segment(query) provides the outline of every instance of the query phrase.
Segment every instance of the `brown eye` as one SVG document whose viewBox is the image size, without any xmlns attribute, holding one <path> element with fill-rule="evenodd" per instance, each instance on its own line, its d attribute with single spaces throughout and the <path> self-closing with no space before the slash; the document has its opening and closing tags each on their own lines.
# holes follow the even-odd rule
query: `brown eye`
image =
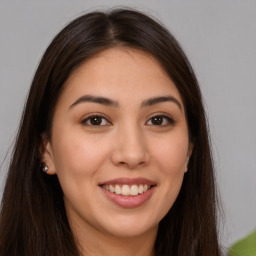
<svg viewBox="0 0 256 256">
<path fill-rule="evenodd" d="M 173 125 L 175 123 L 173 119 L 167 116 L 160 115 L 156 115 L 158 116 L 155 116 L 151 118 L 147 121 L 147 125 L 160 126 Z"/>
<path fill-rule="evenodd" d="M 105 117 L 101 116 L 91 116 L 82 121 L 83 124 L 90 126 L 100 126 L 109 125 L 110 123 Z"/>
<path fill-rule="evenodd" d="M 164 121 L 163 118 L 164 117 L 158 116 L 154 117 L 151 119 L 152 124 L 155 125 L 162 125 L 163 121 Z"/>
<path fill-rule="evenodd" d="M 89 120 L 91 125 L 101 125 L 102 123 L 102 117 L 94 116 L 96 117 L 91 117 Z"/>
</svg>

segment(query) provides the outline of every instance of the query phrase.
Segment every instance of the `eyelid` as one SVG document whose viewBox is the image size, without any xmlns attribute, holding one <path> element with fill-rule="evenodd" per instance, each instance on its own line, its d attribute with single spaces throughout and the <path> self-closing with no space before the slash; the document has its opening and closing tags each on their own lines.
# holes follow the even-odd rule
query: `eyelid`
<svg viewBox="0 0 256 256">
<path fill-rule="evenodd" d="M 86 123 L 88 120 L 94 117 L 99 117 L 106 120 L 108 124 L 100 125 L 98 125 L 99 127 L 102 126 L 112 125 L 111 120 L 110 122 L 110 118 L 106 117 L 104 114 L 97 112 L 95 113 L 90 113 L 84 116 L 81 122 L 81 124 L 85 125 L 90 126 L 96 127 L 97 125 L 87 124 Z"/>
<path fill-rule="evenodd" d="M 176 122 L 173 117 L 169 114 L 161 112 L 156 112 L 158 113 L 154 113 L 150 115 L 147 119 L 146 124 L 153 118 L 156 117 L 160 117 L 164 118 L 168 120 L 168 124 L 171 125 L 175 125 Z M 152 126 L 157 126 L 157 125 L 151 124 L 149 125 Z M 159 126 L 168 126 L 166 125 L 158 125 Z"/>
<path fill-rule="evenodd" d="M 110 122 L 110 118 L 105 115 L 105 114 L 97 112 L 92 112 L 94 113 L 90 113 L 84 116 L 81 122 L 81 124 L 89 126 L 93 126 L 94 127 L 99 126 L 97 127 L 104 126 L 113 125 L 111 121 Z M 162 126 L 175 125 L 176 122 L 173 117 L 169 114 L 161 112 L 157 112 L 150 115 L 147 119 L 145 124 L 147 125 L 147 124 L 152 118 L 157 117 L 161 117 L 167 120 L 168 124 L 160 125 L 149 124 L 151 125 L 149 126 Z M 86 123 L 90 118 L 94 118 L 92 117 L 99 117 L 105 120 L 106 120 L 107 124 L 99 125 L 86 124 Z"/>
</svg>

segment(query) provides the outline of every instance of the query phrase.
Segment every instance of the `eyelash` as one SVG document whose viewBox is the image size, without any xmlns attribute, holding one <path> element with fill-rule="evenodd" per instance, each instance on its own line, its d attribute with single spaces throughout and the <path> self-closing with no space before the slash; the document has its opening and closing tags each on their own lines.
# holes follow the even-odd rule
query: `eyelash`
<svg viewBox="0 0 256 256">
<path fill-rule="evenodd" d="M 82 120 L 81 124 L 82 122 L 83 125 L 96 127 L 97 126 L 104 126 L 113 124 L 107 119 L 107 118 L 100 114 L 94 114 L 90 116 L 89 116 L 83 120 Z M 99 125 L 93 124 L 92 123 L 93 118 L 100 118 L 101 122 L 103 120 L 105 120 L 106 124 L 101 125 L 103 124 L 100 123 Z M 90 122 L 89 124 L 87 123 Z"/>
<path fill-rule="evenodd" d="M 150 117 L 146 123 L 149 123 L 147 122 L 151 121 L 151 124 L 148 125 L 153 126 L 163 126 L 165 127 L 169 125 L 173 125 L 171 126 L 175 125 L 175 123 L 174 119 L 166 115 L 160 114 L 155 114 L 154 116 Z M 166 123 L 164 124 L 161 123 L 160 125 L 154 124 L 152 124 L 152 121 L 155 117 L 155 119 L 157 118 L 159 119 L 160 117 L 162 121 Z M 158 121 L 157 119 L 156 121 Z"/>
<path fill-rule="evenodd" d="M 158 114 L 156 114 L 148 119 L 146 123 L 147 125 L 154 126 L 163 126 L 165 127 L 169 125 L 175 125 L 175 120 L 170 117 L 166 115 Z M 96 127 L 99 126 L 105 126 L 112 125 L 112 124 L 107 118 L 100 114 L 95 114 L 86 118 L 81 122 L 83 125 Z M 158 118 L 157 122 L 160 121 L 161 123 L 161 121 L 165 123 L 166 124 L 153 124 L 152 122 L 154 118 Z M 101 123 L 97 124 L 92 124 L 93 118 L 98 118 L 101 120 L 97 120 Z M 102 122 L 104 119 L 105 124 L 102 124 Z M 148 124 L 149 121 L 151 121 L 151 124 Z M 96 119 L 93 121 L 97 121 Z M 89 122 L 91 123 L 88 123 Z M 159 119 L 160 118 L 160 120 Z"/>
</svg>

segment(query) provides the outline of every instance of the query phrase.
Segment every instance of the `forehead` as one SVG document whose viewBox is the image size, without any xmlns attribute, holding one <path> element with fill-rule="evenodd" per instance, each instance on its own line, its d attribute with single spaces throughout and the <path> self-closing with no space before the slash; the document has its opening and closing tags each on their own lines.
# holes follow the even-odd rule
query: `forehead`
<svg viewBox="0 0 256 256">
<path fill-rule="evenodd" d="M 151 55 L 141 50 L 133 49 L 125 47 L 116 47 L 102 51 L 85 61 L 71 74 L 66 83 L 61 98 L 73 97 L 77 97 L 83 94 L 94 94 L 106 97 L 113 98 L 117 100 L 128 99 L 129 94 L 133 99 L 143 100 L 146 98 L 157 96 L 170 95 L 174 96 L 182 102 L 180 95 L 175 85 L 157 60 Z"/>
</svg>

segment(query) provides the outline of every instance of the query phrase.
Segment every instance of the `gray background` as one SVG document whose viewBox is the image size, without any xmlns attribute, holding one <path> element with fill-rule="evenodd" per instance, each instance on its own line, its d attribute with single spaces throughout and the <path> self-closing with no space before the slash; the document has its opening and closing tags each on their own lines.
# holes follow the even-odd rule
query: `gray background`
<svg viewBox="0 0 256 256">
<path fill-rule="evenodd" d="M 219 188 L 224 206 L 225 218 L 221 225 L 221 238 L 224 246 L 228 246 L 237 239 L 251 231 L 256 227 L 256 106 L 256 74 L 255 69 L 256 63 L 256 1 L 238 0 L 213 1 L 209 0 L 176 0 L 148 0 L 126 1 L 117 0 L 101 1 L 81 1 L 54 0 L 28 1 L 0 0 L 0 163 L 4 162 L 1 169 L 0 195 L 3 188 L 3 183 L 8 157 L 7 153 L 15 137 L 24 101 L 32 78 L 37 65 L 45 49 L 52 38 L 65 24 L 86 11 L 124 5 L 137 8 L 152 14 L 166 25 L 181 43 L 191 61 L 199 80 L 205 100 L 206 110 L 208 114 L 216 164 Z"/>
</svg>

